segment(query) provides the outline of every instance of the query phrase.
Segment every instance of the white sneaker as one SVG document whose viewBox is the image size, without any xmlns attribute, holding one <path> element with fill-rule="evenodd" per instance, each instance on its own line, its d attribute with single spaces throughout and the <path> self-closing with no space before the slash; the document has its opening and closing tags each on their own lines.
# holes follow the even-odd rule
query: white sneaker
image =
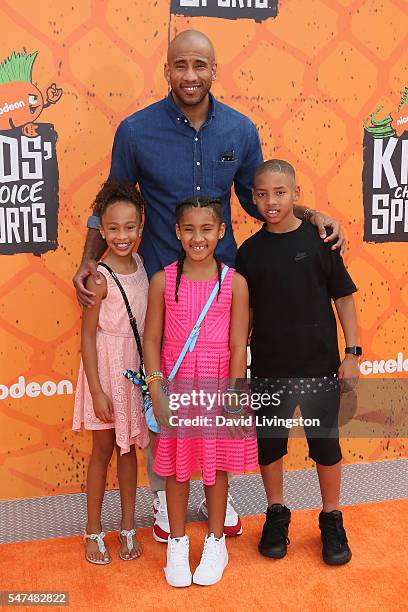
<svg viewBox="0 0 408 612">
<path fill-rule="evenodd" d="M 241 520 L 238 514 L 233 506 L 233 500 L 232 496 L 228 493 L 227 501 L 226 514 L 224 524 L 224 533 L 227 537 L 231 537 L 241 535 L 243 531 Z M 199 507 L 199 511 L 208 519 L 208 510 L 205 497 Z"/>
<path fill-rule="evenodd" d="M 159 542 L 166 543 L 169 537 L 170 529 L 167 510 L 166 495 L 165 491 L 158 491 L 157 495 L 154 499 L 153 504 L 154 519 L 153 532 L 153 538 Z"/>
<path fill-rule="evenodd" d="M 183 587 L 190 586 L 192 581 L 192 575 L 189 563 L 189 539 L 186 535 L 179 538 L 168 538 L 167 555 L 167 564 L 164 570 L 167 583 L 172 586 L 177 587 Z"/>
<path fill-rule="evenodd" d="M 211 585 L 216 583 L 222 578 L 223 572 L 228 563 L 228 554 L 225 542 L 225 535 L 218 539 L 212 534 L 206 536 L 200 563 L 196 569 L 193 576 L 193 583 L 201 585 Z"/>
</svg>

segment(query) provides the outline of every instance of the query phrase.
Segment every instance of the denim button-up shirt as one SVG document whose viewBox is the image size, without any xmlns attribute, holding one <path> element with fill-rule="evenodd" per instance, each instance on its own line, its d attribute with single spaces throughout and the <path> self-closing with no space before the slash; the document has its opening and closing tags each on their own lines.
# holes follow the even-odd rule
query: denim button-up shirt
<svg viewBox="0 0 408 612">
<path fill-rule="evenodd" d="M 220 198 L 223 204 L 226 229 L 225 237 L 218 244 L 216 252 L 220 260 L 231 266 L 235 265 L 236 245 L 232 232 L 230 203 L 231 189 L 233 184 L 238 198 L 245 211 L 256 218 L 260 218 L 252 201 L 251 188 L 255 169 L 263 160 L 258 133 L 255 125 L 246 116 L 219 102 L 210 93 L 210 110 L 207 120 L 197 132 L 189 120 L 177 106 L 170 92 L 168 97 L 137 112 L 127 118 L 119 125 L 114 140 L 110 174 L 109 178 L 138 183 L 146 203 L 144 230 L 139 251 L 143 256 L 149 278 L 156 272 L 177 259 L 181 247 L 175 233 L 175 207 L 177 202 L 195 195 L 205 195 Z M 94 215 L 88 221 L 88 227 L 94 228 L 99 226 L 99 218 Z"/>
</svg>

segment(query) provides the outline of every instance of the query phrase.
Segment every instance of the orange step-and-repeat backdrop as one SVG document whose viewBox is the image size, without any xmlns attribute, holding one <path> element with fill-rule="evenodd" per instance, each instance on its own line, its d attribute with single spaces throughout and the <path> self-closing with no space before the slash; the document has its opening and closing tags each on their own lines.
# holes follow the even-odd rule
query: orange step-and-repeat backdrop
<svg viewBox="0 0 408 612">
<path fill-rule="evenodd" d="M 404 123 L 408 122 L 404 96 L 408 58 L 406 1 L 402 0 L 338 0 L 220 1 L 74 0 L 68 3 L 45 0 L 34 5 L 26 0 L 3 0 L 0 9 L 1 36 L 0 47 L 0 241 L 1 265 L 0 294 L 0 497 L 6 499 L 82 491 L 90 446 L 89 435 L 70 432 L 74 390 L 79 359 L 80 310 L 70 281 L 80 260 L 90 202 L 108 172 L 114 130 L 124 117 L 168 94 L 162 71 L 169 37 L 189 27 L 203 31 L 215 42 L 220 74 L 212 89 L 217 97 L 250 117 L 258 125 L 265 157 L 284 157 L 296 165 L 304 202 L 342 220 L 349 246 L 345 259 L 359 290 L 357 301 L 365 353 L 362 375 L 406 376 L 408 368 L 408 282 L 406 242 L 408 237 L 407 150 Z M 406 439 L 379 438 L 346 439 L 342 445 L 346 462 L 366 461 L 406 456 Z M 239 243 L 258 227 L 233 201 L 234 229 Z M 296 439 L 287 462 L 289 468 L 309 467 L 305 443 Z M 139 483 L 146 484 L 143 456 Z M 109 486 L 115 486 L 113 471 L 109 473 Z M 363 190 L 362 175 L 364 162 L 366 176 Z"/>
</svg>

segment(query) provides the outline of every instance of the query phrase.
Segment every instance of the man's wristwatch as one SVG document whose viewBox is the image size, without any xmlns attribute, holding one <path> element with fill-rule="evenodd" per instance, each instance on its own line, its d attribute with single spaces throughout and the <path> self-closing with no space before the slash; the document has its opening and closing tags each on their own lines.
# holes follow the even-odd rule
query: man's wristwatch
<svg viewBox="0 0 408 612">
<path fill-rule="evenodd" d="M 356 356 L 361 356 L 362 354 L 362 347 L 360 346 L 350 346 L 345 348 L 345 354 L 352 354 Z"/>
</svg>

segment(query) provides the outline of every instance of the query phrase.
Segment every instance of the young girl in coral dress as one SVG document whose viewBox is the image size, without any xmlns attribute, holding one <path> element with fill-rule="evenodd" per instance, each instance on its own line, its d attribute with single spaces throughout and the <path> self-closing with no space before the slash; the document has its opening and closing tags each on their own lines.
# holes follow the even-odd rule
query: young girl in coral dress
<svg viewBox="0 0 408 612">
<path fill-rule="evenodd" d="M 135 446 L 147 447 L 149 439 L 140 390 L 123 377 L 123 370 L 130 367 L 137 370 L 140 362 L 135 340 L 123 297 L 111 273 L 102 265 L 98 265 L 101 281 L 98 285 L 90 275 L 87 287 L 95 294 L 93 306 L 83 310 L 81 338 L 81 349 L 82 357 L 76 392 L 73 423 L 73 430 L 80 430 L 82 423 L 87 430 L 92 430 L 92 452 L 87 475 L 87 507 L 88 519 L 84 538 L 86 559 L 93 564 L 108 564 L 112 559 L 105 546 L 101 520 L 101 511 L 106 483 L 107 470 L 114 448 L 117 453 L 117 472 L 120 490 L 122 517 L 119 533 L 120 546 L 119 555 L 122 560 L 133 560 L 141 555 L 141 546 L 136 536 L 134 521 L 137 479 L 137 470 Z M 108 249 L 102 263 L 108 266 L 124 289 L 141 336 L 143 332 L 147 301 L 148 281 L 141 258 L 132 251 L 140 236 L 143 198 L 133 186 L 107 181 L 96 197 L 94 210 L 98 212 L 101 219 L 100 233 L 107 243 Z"/>
</svg>

